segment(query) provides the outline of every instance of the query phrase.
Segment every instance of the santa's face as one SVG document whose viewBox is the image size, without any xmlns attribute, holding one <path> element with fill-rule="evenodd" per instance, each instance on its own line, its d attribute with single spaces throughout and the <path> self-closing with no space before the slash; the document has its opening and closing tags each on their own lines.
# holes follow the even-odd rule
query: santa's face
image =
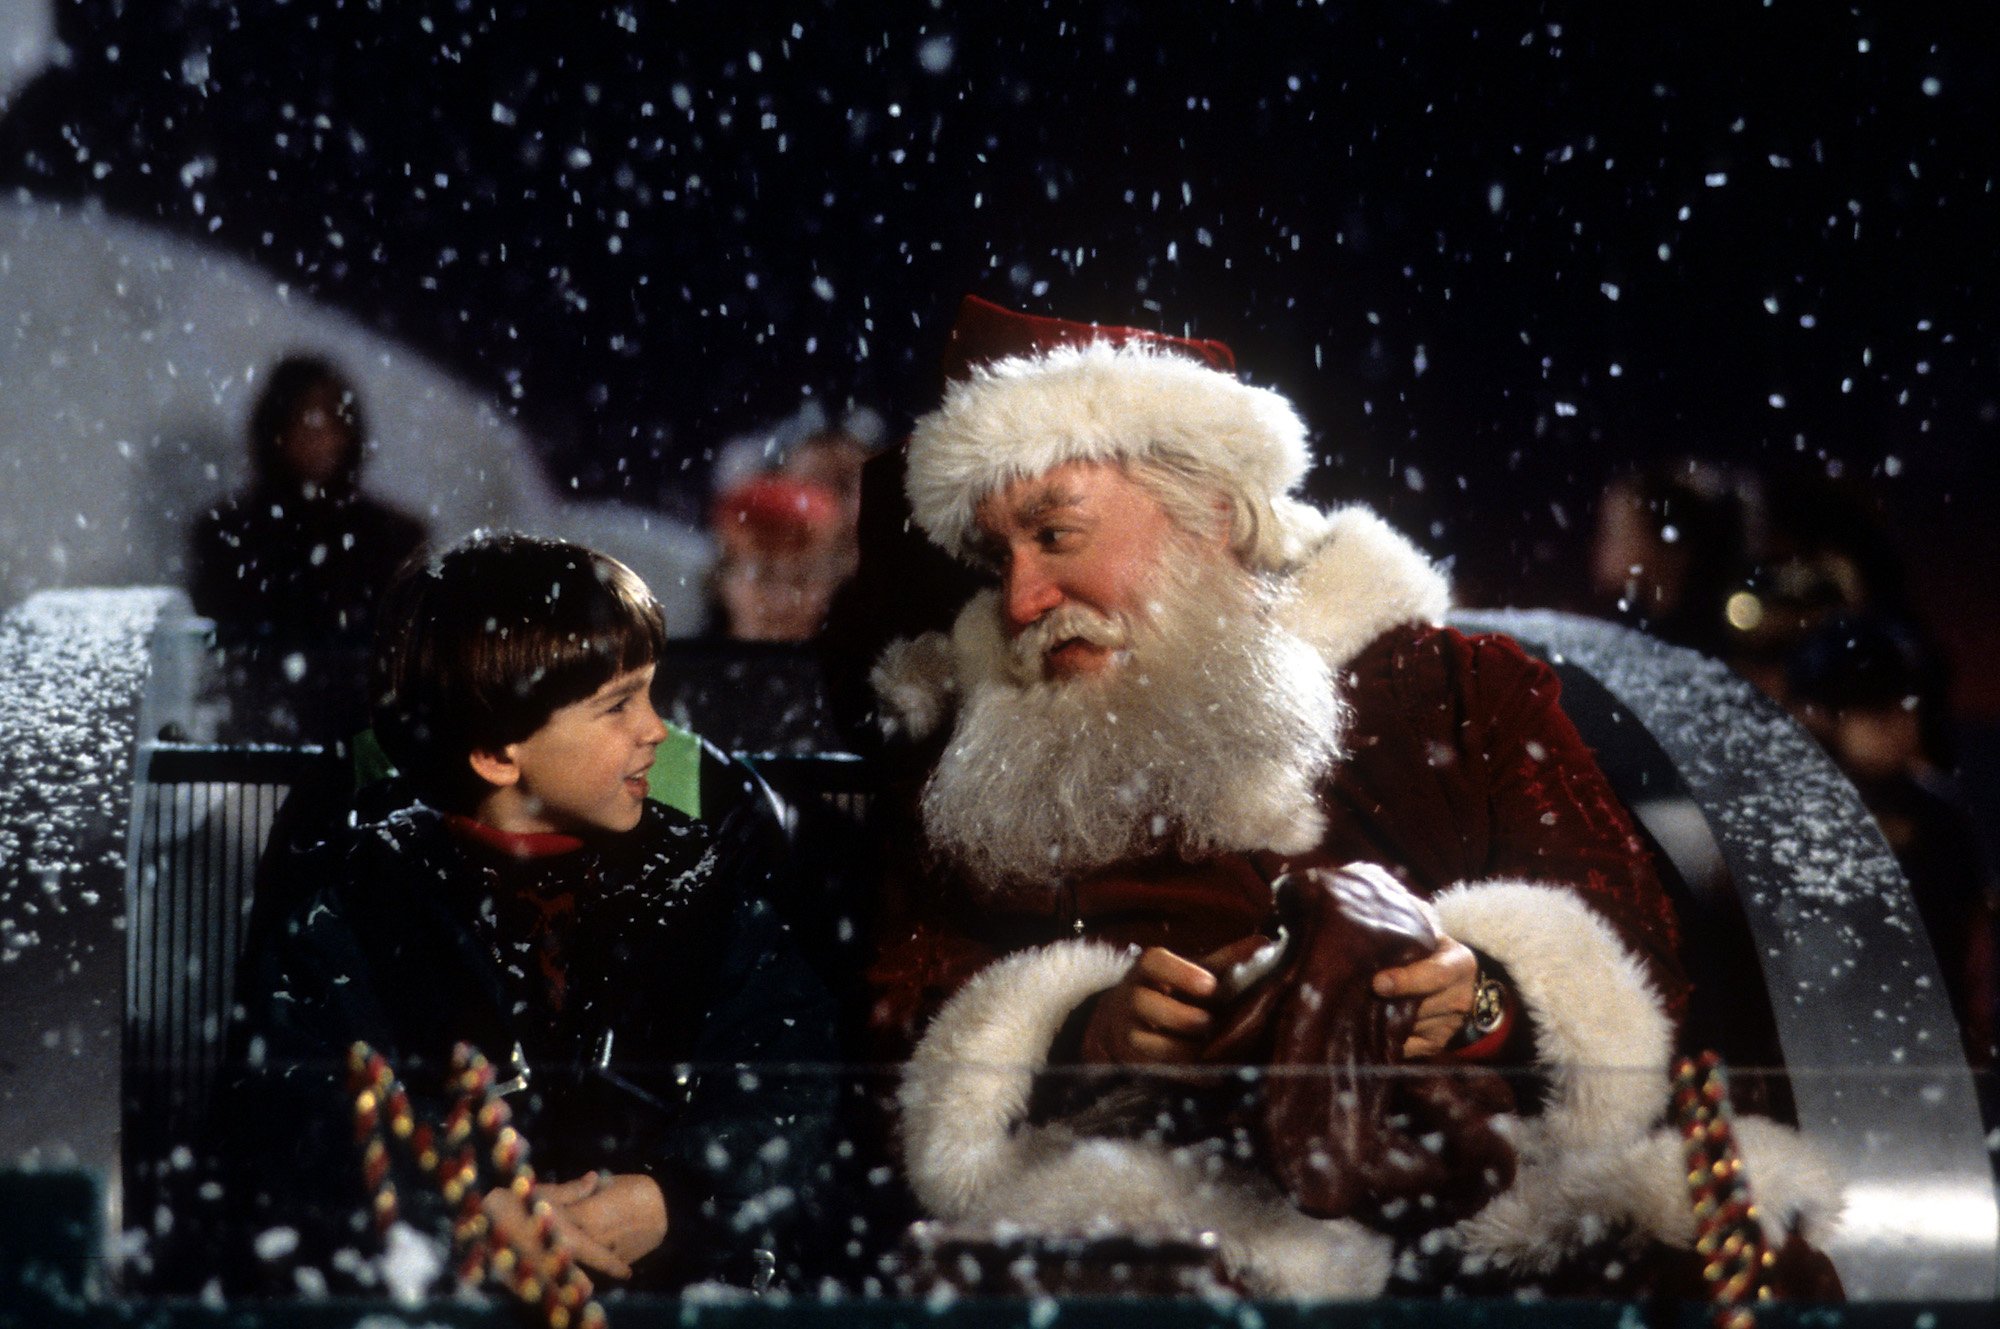
<svg viewBox="0 0 2000 1329">
<path fill-rule="evenodd" d="M 1147 591 L 1173 542 L 1175 524 L 1161 504 L 1117 463 L 1080 460 L 1013 483 L 989 495 L 976 509 L 977 549 L 1001 576 L 1001 613 L 1006 630 L 1047 679 L 1059 680 L 1099 675 L 1125 661 L 1130 624 L 1152 616 Z"/>
<path fill-rule="evenodd" d="M 1226 849 L 1266 848 L 1295 853 L 1315 842 L 1323 825 L 1314 790 L 1338 751 L 1344 711 L 1328 665 L 1316 650 L 1281 624 L 1286 589 L 1241 567 L 1220 534 L 1208 539 L 1171 525 L 1148 490 L 1111 466 L 1065 469 L 998 494 L 986 511 L 1003 578 L 992 619 L 966 619 L 960 641 L 963 692 L 948 743 L 922 796 L 922 814 L 929 848 L 985 890 L 1040 909 L 1064 878 L 1168 847 L 1196 857 Z"/>
</svg>

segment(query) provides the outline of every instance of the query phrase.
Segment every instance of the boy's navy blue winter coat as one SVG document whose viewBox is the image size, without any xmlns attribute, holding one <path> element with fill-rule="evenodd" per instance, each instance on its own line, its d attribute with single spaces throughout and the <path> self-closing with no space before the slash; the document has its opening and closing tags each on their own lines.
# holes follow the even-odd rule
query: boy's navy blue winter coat
<svg viewBox="0 0 2000 1329">
<path fill-rule="evenodd" d="M 525 1072 L 526 1084 L 507 1096 L 539 1177 L 562 1180 L 595 1168 L 652 1175 L 667 1198 L 668 1241 L 638 1266 L 638 1284 L 665 1288 L 708 1277 L 743 1282 L 796 1272 L 825 1187 L 835 1087 L 826 1073 L 786 1072 L 792 1064 L 837 1062 L 832 1001 L 780 909 L 781 812 L 760 780 L 736 765 L 728 807 L 706 822 L 649 801 L 638 828 L 553 858 L 517 859 L 467 836 L 438 813 L 413 802 L 325 838 L 269 871 L 239 978 L 240 1016 L 215 1113 L 231 1259 L 258 1283 L 291 1281 L 289 1265 L 312 1263 L 338 1286 L 359 1255 L 373 1251 L 343 1069 L 350 1043 L 365 1039 L 392 1061 L 422 1114 L 442 1115 L 444 1078 L 453 1044 L 468 1040 L 493 1061 L 503 1082 Z M 443 1204 L 407 1170 L 398 1171 L 403 1210 L 417 1226 L 445 1231 Z M 531 917 L 540 899 L 561 903 L 561 927 L 544 930 Z M 256 1236 L 289 1226 L 301 1239 L 288 1255 L 289 1237 Z"/>
</svg>

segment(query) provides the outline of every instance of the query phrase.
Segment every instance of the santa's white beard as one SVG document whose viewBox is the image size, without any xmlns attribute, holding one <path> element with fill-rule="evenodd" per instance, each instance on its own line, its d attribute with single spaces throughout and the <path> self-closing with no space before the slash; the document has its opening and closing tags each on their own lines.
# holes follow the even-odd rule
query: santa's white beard
<svg viewBox="0 0 2000 1329">
<path fill-rule="evenodd" d="M 1347 712 L 1321 655 L 1275 621 L 1280 592 L 1221 558 L 1196 549 L 1177 549 L 1164 560 L 1143 615 L 1115 621 L 1068 605 L 1018 638 L 989 677 L 968 685 L 950 743 L 923 794 L 922 813 L 930 848 L 990 892 L 1036 897 L 1070 877 L 1130 857 L 1172 848 L 1192 858 L 1232 849 L 1299 853 L 1317 843 L 1325 827 L 1314 792 L 1338 755 Z M 1042 679 L 1043 651 L 1078 634 L 1119 650 L 1113 663 L 1099 674 L 1059 680 Z"/>
</svg>

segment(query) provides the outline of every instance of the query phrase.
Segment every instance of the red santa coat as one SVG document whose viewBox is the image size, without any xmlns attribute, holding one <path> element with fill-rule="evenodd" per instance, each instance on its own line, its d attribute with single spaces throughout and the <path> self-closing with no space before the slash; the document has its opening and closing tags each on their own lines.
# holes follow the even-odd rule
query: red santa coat
<svg viewBox="0 0 2000 1329">
<path fill-rule="evenodd" d="M 1445 932 L 1505 965 L 1535 1034 L 1535 1060 L 1549 1087 L 1544 1112 L 1511 1126 L 1521 1163 L 1514 1185 L 1447 1235 L 1471 1254 L 1536 1272 L 1622 1228 L 1684 1245 L 1693 1238 L 1675 1137 L 1658 1127 L 1675 1029 L 1687 995 L 1673 914 L 1633 825 L 1560 707 L 1556 676 L 1503 637 L 1467 637 L 1436 625 L 1448 604 L 1445 583 L 1419 553 L 1371 514 L 1355 507 L 1331 515 L 1327 537 L 1297 574 L 1292 627 L 1325 654 L 1353 711 L 1343 758 L 1317 794 L 1328 829 L 1311 851 L 1283 855 L 1254 845 L 1193 865 L 1165 858 L 1111 866 L 1034 905 L 986 901 L 913 853 L 890 882 L 882 943 L 872 970 L 875 1027 L 889 1045 L 914 1042 L 901 1101 L 906 1162 L 917 1197 L 939 1218 L 1060 1230 L 1132 1226 L 1215 1230 L 1227 1261 L 1254 1291 L 1275 1295 L 1368 1295 L 1383 1286 L 1391 1253 L 1386 1239 L 1355 1222 L 1303 1216 L 1253 1167 L 1183 1144 L 1094 1136 L 1069 1124 L 1030 1121 L 1028 1097 L 1064 1022 L 1080 1003 L 1123 977 L 1136 942 L 1196 956 L 1255 930 L 1270 910 L 1269 882 L 1288 868 L 1366 860 L 1384 865 L 1437 907 Z M 1761 1198 L 1775 1238 L 1787 1221 L 1834 1207 L 1833 1183 L 1794 1135 L 1768 1123 L 1743 1122 L 1754 1174 L 1776 1185 Z M 886 659 L 877 688 L 914 731 L 943 720 L 952 692 L 980 669 L 960 636 L 956 652 L 936 641 Z"/>
</svg>

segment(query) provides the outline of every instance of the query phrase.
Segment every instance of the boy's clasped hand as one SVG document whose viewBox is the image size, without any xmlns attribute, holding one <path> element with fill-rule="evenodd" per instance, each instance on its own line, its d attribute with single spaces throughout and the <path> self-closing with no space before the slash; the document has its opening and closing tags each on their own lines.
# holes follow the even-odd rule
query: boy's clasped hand
<svg viewBox="0 0 2000 1329">
<path fill-rule="evenodd" d="M 632 1263 L 658 1248 L 667 1235 L 669 1217 L 660 1187 L 649 1177 L 638 1173 L 618 1174 L 596 1171 L 571 1180 L 537 1185 L 534 1197 L 550 1204 L 554 1221 L 545 1239 L 528 1203 L 511 1190 L 499 1187 L 485 1197 L 482 1207 L 501 1242 L 541 1262 L 554 1262 L 562 1250 L 586 1269 L 620 1281 L 632 1277 Z"/>
</svg>

